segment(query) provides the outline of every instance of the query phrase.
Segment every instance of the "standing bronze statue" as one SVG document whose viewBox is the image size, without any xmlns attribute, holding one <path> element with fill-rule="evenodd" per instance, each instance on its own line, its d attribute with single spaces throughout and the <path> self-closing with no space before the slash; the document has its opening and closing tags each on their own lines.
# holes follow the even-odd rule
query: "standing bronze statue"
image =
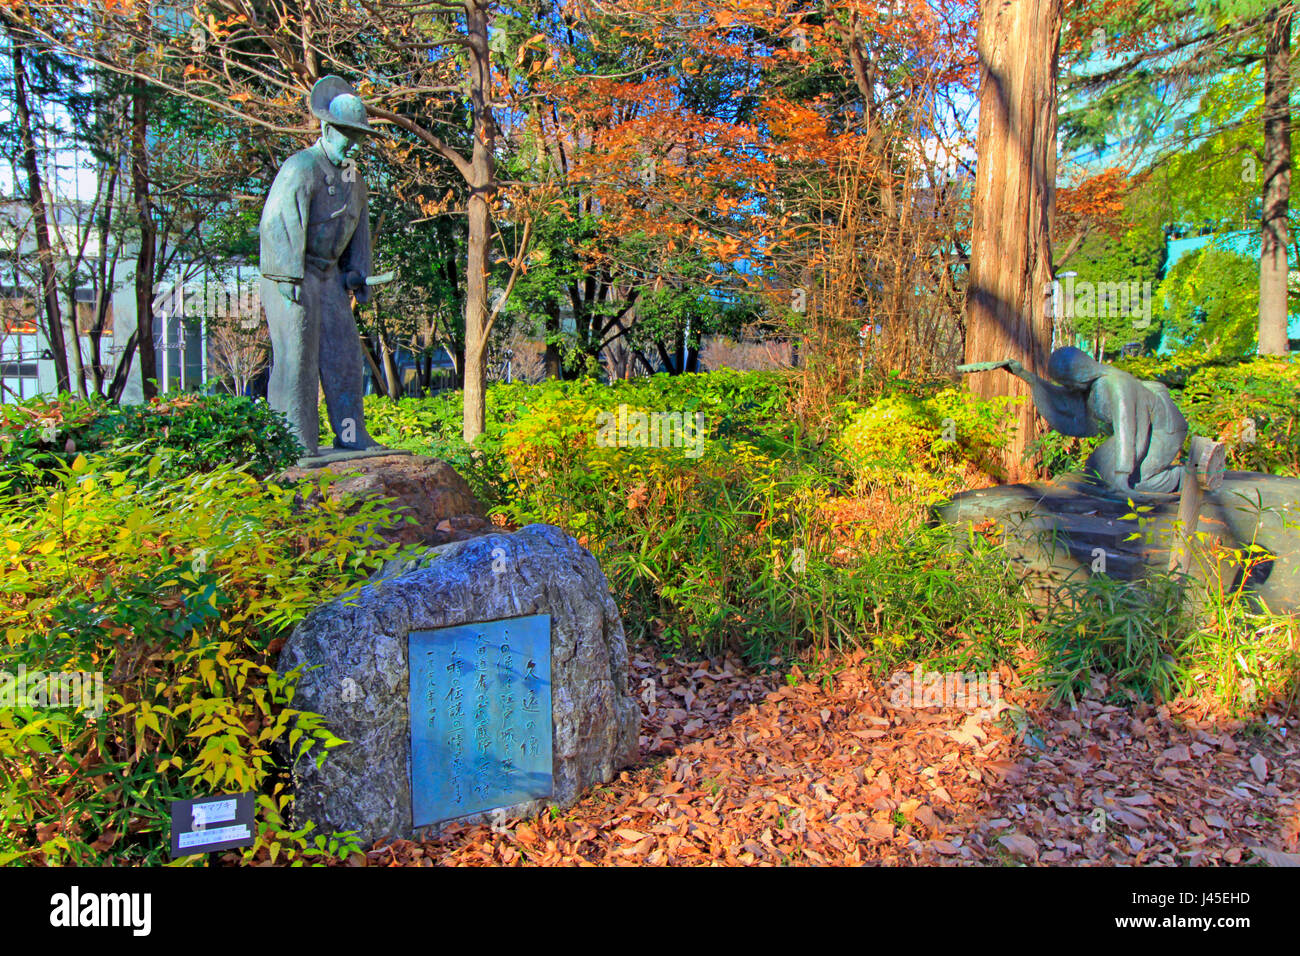
<svg viewBox="0 0 1300 956">
<path fill-rule="evenodd" d="M 307 456 L 316 456 L 319 437 L 318 385 L 324 392 L 335 448 L 360 450 L 378 447 L 365 428 L 362 405 L 363 365 L 359 336 L 352 312 L 351 297 L 362 303 L 369 301 L 372 252 L 366 184 L 357 174 L 354 156 L 366 135 L 382 135 L 368 125 L 366 107 L 349 84 L 337 76 L 325 76 L 314 85 L 310 99 L 312 113 L 321 121 L 321 135 L 313 145 L 292 155 L 284 162 L 273 182 L 260 221 L 261 295 L 269 326 L 273 358 L 268 393 L 269 405 L 286 415 Z"/>
<path fill-rule="evenodd" d="M 1003 368 L 1030 384 L 1036 408 L 1054 430 L 1073 437 L 1110 436 L 1091 453 L 1085 469 L 1109 487 L 1121 492 L 1172 492 L 1178 490 L 1183 469 L 1173 464 L 1183 447 L 1189 426 L 1163 384 L 1139 380 L 1124 371 L 1098 362 L 1074 346 L 1055 349 L 1049 358 L 1048 371 L 1055 383 L 1044 380 L 1013 360 L 959 366 L 957 371 L 972 372 Z"/>
</svg>

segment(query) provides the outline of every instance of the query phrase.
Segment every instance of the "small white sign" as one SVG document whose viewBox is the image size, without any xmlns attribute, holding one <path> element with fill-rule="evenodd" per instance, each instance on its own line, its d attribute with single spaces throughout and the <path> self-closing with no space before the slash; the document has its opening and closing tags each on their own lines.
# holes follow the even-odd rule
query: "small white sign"
<svg viewBox="0 0 1300 956">
<path fill-rule="evenodd" d="M 226 794 L 177 800 L 170 803 L 171 837 L 171 855 L 173 859 L 203 852 L 214 852 L 252 844 L 256 833 L 255 812 L 255 792 L 238 794 Z"/>
<path fill-rule="evenodd" d="M 230 821 L 235 819 L 237 815 L 237 800 L 232 799 L 223 801 L 199 804 L 195 804 L 191 809 L 192 820 L 194 828 L 205 827 L 212 824 Z"/>
<path fill-rule="evenodd" d="M 244 824 L 214 829 L 206 829 L 179 834 L 179 846 L 183 849 L 231 840 L 247 839 L 251 836 L 248 826 Z"/>
</svg>

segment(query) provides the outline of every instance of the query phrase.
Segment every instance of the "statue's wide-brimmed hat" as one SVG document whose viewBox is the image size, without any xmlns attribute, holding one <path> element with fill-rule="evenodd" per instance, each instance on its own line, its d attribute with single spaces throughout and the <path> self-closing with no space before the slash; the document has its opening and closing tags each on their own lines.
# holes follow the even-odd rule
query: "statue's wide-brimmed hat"
<svg viewBox="0 0 1300 956">
<path fill-rule="evenodd" d="M 382 131 L 369 127 L 366 107 L 351 85 L 337 75 L 328 75 L 318 80 L 312 89 L 310 97 L 311 112 L 319 119 L 343 129 L 375 136 L 385 135 Z"/>
</svg>

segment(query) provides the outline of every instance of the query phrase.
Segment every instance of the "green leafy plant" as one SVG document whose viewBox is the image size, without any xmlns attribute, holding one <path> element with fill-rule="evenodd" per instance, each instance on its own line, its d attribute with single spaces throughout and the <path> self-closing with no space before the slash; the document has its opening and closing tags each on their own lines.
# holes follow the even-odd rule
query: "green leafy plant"
<svg viewBox="0 0 1300 956">
<path fill-rule="evenodd" d="M 1229 468 L 1300 477 L 1300 364 L 1291 359 L 1262 357 L 1234 365 L 1202 368 L 1190 376 L 1178 400 L 1193 432 L 1227 443 Z"/>
<path fill-rule="evenodd" d="M 95 467 L 126 468 L 133 462 L 157 457 L 162 474 L 175 478 L 228 466 L 247 465 L 252 475 L 269 476 L 293 464 L 302 452 L 284 417 L 263 402 L 237 396 L 182 394 L 144 405 L 112 406 L 102 399 L 37 399 L 22 404 L 0 405 L 0 496 L 17 494 L 58 482 L 59 468 L 83 454 L 104 459 Z"/>
<path fill-rule="evenodd" d="M 1259 264 L 1256 258 L 1211 244 L 1182 258 L 1170 268 L 1155 297 L 1161 307 L 1160 318 L 1165 337 L 1176 347 L 1196 346 L 1212 357 L 1241 357 L 1253 349 L 1257 336 L 1259 304 Z"/>
<path fill-rule="evenodd" d="M 316 715 L 292 707 L 297 673 L 276 674 L 271 642 L 312 608 L 367 578 L 395 548 L 373 550 L 365 529 L 382 518 L 379 501 L 330 502 L 303 509 L 300 488 L 264 484 L 240 466 L 172 479 L 158 456 L 123 471 L 97 468 L 103 458 L 80 456 L 72 464 L 53 469 L 57 481 L 45 496 L 0 506 L 0 541 L 6 588 L 0 604 L 0 671 L 100 675 L 102 700 L 62 700 L 57 708 L 27 698 L 0 707 L 0 861 L 43 863 L 160 863 L 167 857 L 168 802 L 186 797 L 253 790 L 259 794 L 257 843 L 245 853 L 308 860 L 351 848 L 348 839 L 291 829 L 284 822 L 288 802 L 286 761 L 323 755 L 340 742 Z"/>
<path fill-rule="evenodd" d="M 1146 699 L 1167 700 L 1180 693 L 1204 692 L 1235 712 L 1254 712 L 1272 699 L 1285 699 L 1293 707 L 1300 697 L 1300 631 L 1293 617 L 1272 612 L 1251 593 L 1250 582 L 1274 558 L 1253 540 L 1232 547 L 1198 533 L 1190 543 L 1194 556 L 1189 574 L 1152 572 L 1140 580 L 1126 581 L 1100 574 L 1066 585 L 1042 629 L 1034 682 L 1051 690 L 1053 702 L 1074 702 L 1096 672 L 1107 675 L 1114 687 Z M 1146 505 L 1131 513 L 1150 534 Z M 1256 527 L 1264 510 L 1255 503 Z M 1151 542 L 1167 546 L 1175 541 Z"/>
<path fill-rule="evenodd" d="M 799 434 L 781 399 L 762 380 L 745 417 L 730 409 L 730 434 L 720 434 L 710 426 L 724 418 L 720 404 L 743 401 L 744 390 L 724 378 L 711 394 L 692 381 L 652 380 L 632 389 L 601 387 L 557 390 L 501 426 L 499 445 L 511 494 L 498 510 L 514 523 L 540 521 L 562 525 L 597 554 L 617 596 L 629 631 L 673 651 L 714 651 L 734 646 L 753 661 L 865 646 L 882 668 L 915 654 L 998 659 L 1023 623 L 1015 582 L 988 546 L 969 551 L 944 530 L 914 527 L 886 547 L 839 523 L 837 497 L 851 487 L 836 451 Z M 618 402 L 635 410 L 702 409 L 708 434 L 694 456 L 677 447 L 618 447 L 598 442 L 598 416 Z M 939 399 L 934 408 L 946 418 L 956 410 Z"/>
<path fill-rule="evenodd" d="M 949 387 L 930 395 L 920 396 L 901 391 L 887 393 L 853 416 L 838 441 L 853 470 L 860 490 L 881 485 L 900 488 L 923 496 L 929 502 L 937 501 L 963 486 L 968 465 L 984 471 L 993 469 L 993 453 L 1005 444 L 1007 401 L 984 402 L 962 389 Z"/>
<path fill-rule="evenodd" d="M 1177 579 L 1166 575 L 1131 582 L 1100 574 L 1064 585 L 1054 614 L 1045 623 L 1040 635 L 1040 657 L 1032 682 L 1051 689 L 1051 702 L 1076 704 L 1078 695 L 1089 686 L 1094 672 L 1110 676 L 1116 686 L 1129 689 L 1145 698 L 1169 699 L 1191 685 L 1185 659 L 1194 642 L 1195 624 L 1184 608 L 1183 588 Z"/>
</svg>

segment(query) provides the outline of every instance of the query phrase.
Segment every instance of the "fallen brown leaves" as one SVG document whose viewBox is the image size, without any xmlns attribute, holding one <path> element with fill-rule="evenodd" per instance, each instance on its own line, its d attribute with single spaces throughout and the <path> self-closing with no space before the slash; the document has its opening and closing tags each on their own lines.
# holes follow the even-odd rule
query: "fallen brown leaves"
<svg viewBox="0 0 1300 956">
<path fill-rule="evenodd" d="M 643 764 L 564 811 L 500 825 L 451 825 L 436 841 L 382 843 L 364 856 L 368 865 L 482 865 L 1083 864 L 1293 864 L 1300 861 L 1300 772 L 1294 719 L 1272 718 L 1249 725 L 1214 714 L 1192 700 L 1166 707 L 1118 706 L 1089 697 L 1077 710 L 1040 711 L 1004 670 L 1003 691 L 1018 707 L 1003 703 L 990 710 L 894 708 L 859 654 L 845 659 L 833 679 L 786 684 L 779 675 L 750 673 L 733 660 L 665 662 L 644 654 L 634 657 L 632 682 L 643 706 Z"/>
</svg>

